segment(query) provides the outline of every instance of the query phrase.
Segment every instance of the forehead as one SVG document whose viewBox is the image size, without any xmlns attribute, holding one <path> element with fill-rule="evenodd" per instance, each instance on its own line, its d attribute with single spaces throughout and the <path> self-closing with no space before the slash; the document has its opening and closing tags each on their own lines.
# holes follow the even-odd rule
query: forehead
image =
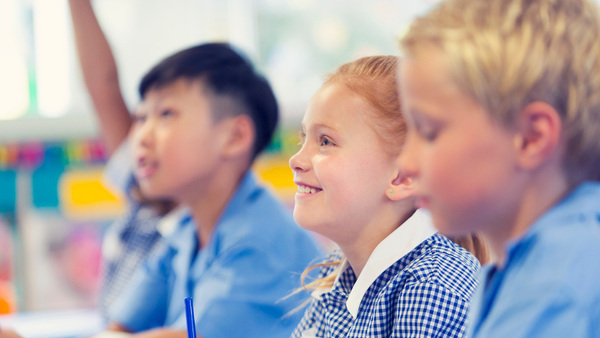
<svg viewBox="0 0 600 338">
<path fill-rule="evenodd" d="M 404 114 L 410 117 L 416 113 L 421 113 L 425 112 L 430 113 L 444 113 L 457 109 L 479 107 L 477 103 L 462 91 L 452 78 L 447 61 L 442 52 L 439 48 L 428 48 L 422 50 L 417 54 L 403 60 L 400 68 L 399 66 L 399 80 L 400 88 L 403 98 L 403 108 Z"/>
<path fill-rule="evenodd" d="M 334 83 L 324 85 L 314 94 L 309 103 L 302 122 L 304 128 L 308 128 L 312 125 L 326 125 L 332 128 L 336 129 L 352 122 L 365 122 L 370 114 L 371 107 L 366 103 L 364 99 L 343 85 Z"/>
<path fill-rule="evenodd" d="M 167 84 L 151 87 L 146 93 L 142 99 L 142 102 L 151 101 L 167 100 L 169 99 L 176 98 L 179 100 L 183 98 L 192 99 L 200 99 L 205 100 L 210 99 L 213 95 L 203 81 L 199 80 L 189 80 L 181 78 Z"/>
<path fill-rule="evenodd" d="M 458 89 L 451 78 L 446 59 L 441 54 L 437 49 L 430 48 L 422 51 L 414 56 L 404 59 L 401 65 L 398 69 L 399 73 L 400 87 L 408 94 L 418 93 L 419 94 L 431 94 L 431 96 L 441 96 L 455 93 Z"/>
<path fill-rule="evenodd" d="M 146 92 L 137 109 L 142 111 L 147 110 L 159 109 L 166 105 L 173 106 L 170 108 L 175 108 L 175 106 L 190 106 L 207 107 L 211 105 L 214 100 L 214 95 L 205 85 L 202 81 L 196 80 L 190 81 L 182 78 L 168 84 L 157 87 L 152 87 Z"/>
<path fill-rule="evenodd" d="M 455 134 L 457 139 L 466 138 L 471 138 L 477 133 L 489 134 L 498 126 L 485 108 L 465 93 L 453 81 L 448 70 L 446 60 L 438 54 L 415 58 L 409 58 L 403 63 L 400 75 L 404 106 L 403 113 L 410 126 L 422 126 L 441 125 L 447 130 L 461 131 Z"/>
</svg>

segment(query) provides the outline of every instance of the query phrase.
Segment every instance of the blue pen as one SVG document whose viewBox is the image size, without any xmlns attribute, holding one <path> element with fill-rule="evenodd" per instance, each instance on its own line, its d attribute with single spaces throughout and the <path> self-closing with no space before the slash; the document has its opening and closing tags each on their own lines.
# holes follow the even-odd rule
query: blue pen
<svg viewBox="0 0 600 338">
<path fill-rule="evenodd" d="M 194 314 L 193 305 L 193 298 L 189 297 L 185 299 L 186 320 L 187 326 L 188 338 L 196 338 L 196 331 Z"/>
</svg>

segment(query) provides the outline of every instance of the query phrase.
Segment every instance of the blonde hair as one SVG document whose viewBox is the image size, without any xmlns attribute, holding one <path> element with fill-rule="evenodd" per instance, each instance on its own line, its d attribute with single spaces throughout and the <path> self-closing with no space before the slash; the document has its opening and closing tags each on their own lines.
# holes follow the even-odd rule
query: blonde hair
<svg viewBox="0 0 600 338">
<path fill-rule="evenodd" d="M 600 20 L 597 6 L 587 0 L 448 0 L 442 2 L 433 10 L 413 22 L 406 35 L 401 39 L 400 45 L 407 57 L 417 56 L 421 47 L 434 46 L 439 48 L 446 59 L 452 79 L 461 90 L 481 105 L 493 118 L 507 127 L 514 126 L 521 109 L 531 102 L 542 101 L 554 107 L 562 118 L 566 149 L 563 165 L 570 183 L 574 185 L 584 180 L 600 180 L 600 143 L 597 139 L 600 128 Z"/>
<path fill-rule="evenodd" d="M 342 65 L 334 73 L 329 75 L 324 84 L 327 85 L 332 83 L 346 86 L 357 95 L 361 97 L 372 107 L 373 117 L 366 120 L 377 132 L 391 154 L 399 154 L 406 137 L 407 128 L 402 116 L 400 95 L 397 86 L 397 68 L 400 61 L 397 56 L 369 56 Z M 317 289 L 330 288 L 334 283 L 336 277 L 340 272 L 343 257 L 339 260 L 313 265 L 304 271 L 301 278 L 303 288 L 308 291 Z M 483 264 L 489 260 L 488 250 L 479 235 L 468 235 L 461 238 L 452 240 L 472 253 Z M 331 273 L 326 276 L 307 283 L 305 281 L 308 274 L 311 270 L 324 267 L 333 267 Z"/>
</svg>

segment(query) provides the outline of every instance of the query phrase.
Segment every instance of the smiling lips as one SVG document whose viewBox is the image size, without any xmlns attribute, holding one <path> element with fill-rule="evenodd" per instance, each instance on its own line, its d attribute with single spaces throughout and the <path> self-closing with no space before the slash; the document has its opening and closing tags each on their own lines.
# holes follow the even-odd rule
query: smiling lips
<svg viewBox="0 0 600 338">
<path fill-rule="evenodd" d="M 298 187 L 298 193 L 313 194 L 321 191 L 323 189 L 321 189 L 299 184 Z"/>
</svg>

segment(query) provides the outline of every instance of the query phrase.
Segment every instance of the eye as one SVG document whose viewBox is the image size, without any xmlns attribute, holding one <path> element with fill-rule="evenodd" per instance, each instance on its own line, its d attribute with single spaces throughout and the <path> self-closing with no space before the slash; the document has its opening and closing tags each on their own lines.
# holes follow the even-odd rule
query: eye
<svg viewBox="0 0 600 338">
<path fill-rule="evenodd" d="M 435 140 L 437 138 L 440 128 L 437 124 L 427 123 L 429 122 L 425 122 L 421 123 L 417 123 L 415 127 L 416 131 L 421 137 L 430 142 Z"/>
<path fill-rule="evenodd" d="M 136 123 L 136 124 L 145 122 L 146 118 L 147 120 L 147 115 L 143 113 L 136 113 L 132 116 L 133 118 L 133 122 Z"/>
<path fill-rule="evenodd" d="M 428 141 L 434 141 L 436 138 L 438 133 L 437 130 L 429 129 L 421 129 L 423 130 L 419 130 L 418 132 L 421 136 L 422 137 Z"/>
<path fill-rule="evenodd" d="M 437 128 L 425 128 L 419 132 L 423 138 L 424 138 L 428 141 L 433 141 L 437 138 L 438 132 Z"/>
<path fill-rule="evenodd" d="M 333 145 L 333 143 L 329 138 L 325 136 L 321 136 L 320 139 L 320 145 L 323 146 L 328 146 Z"/>
<path fill-rule="evenodd" d="M 160 114 L 161 117 L 167 117 L 175 115 L 173 114 L 175 113 L 171 110 L 169 109 L 165 109 L 167 110 L 163 110 Z"/>
</svg>

